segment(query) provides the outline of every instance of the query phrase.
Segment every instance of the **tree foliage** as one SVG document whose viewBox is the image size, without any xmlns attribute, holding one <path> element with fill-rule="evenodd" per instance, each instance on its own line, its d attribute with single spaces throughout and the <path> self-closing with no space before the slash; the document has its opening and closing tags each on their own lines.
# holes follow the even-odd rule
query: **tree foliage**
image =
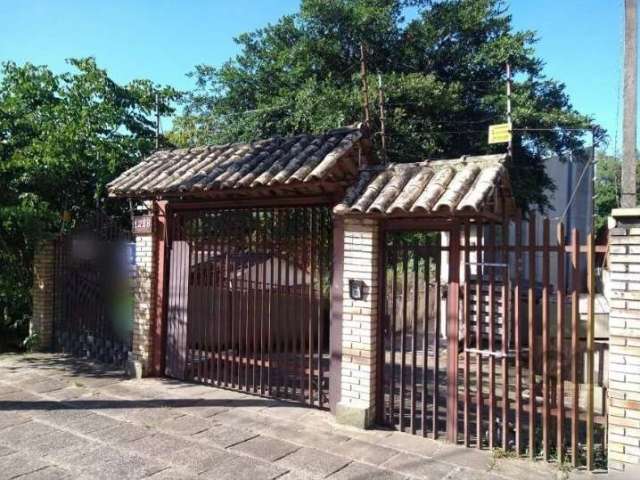
<svg viewBox="0 0 640 480">
<path fill-rule="evenodd" d="M 320 131 L 363 120 L 359 73 L 360 43 L 366 50 L 373 132 L 379 130 L 376 84 L 379 72 L 387 101 L 386 123 L 390 161 L 401 162 L 504 151 L 504 145 L 487 145 L 487 125 L 505 122 L 505 64 L 508 60 L 514 73 L 513 104 L 514 126 L 552 130 L 515 134 L 512 182 L 521 205 L 544 208 L 553 183 L 544 170 L 543 158 L 554 153 L 563 155 L 583 145 L 581 132 L 560 129 L 556 127 L 588 127 L 593 119 L 574 110 L 562 84 L 543 75 L 543 62 L 534 55 L 535 32 L 514 30 L 503 0 L 302 0 L 299 12 L 253 32 L 242 34 L 236 40 L 242 51 L 219 68 L 200 64 L 192 73 L 197 87 L 186 97 L 183 114 L 176 120 L 171 139 L 180 144 L 224 143 L 270 136 Z M 404 16 L 410 6 L 415 13 L 409 20 Z M 602 139 L 604 133 L 598 129 L 597 138 Z"/>
<path fill-rule="evenodd" d="M 24 319 L 30 310 L 30 294 L 33 252 L 38 242 L 65 227 L 61 220 L 63 211 L 71 212 L 74 219 L 79 221 L 103 199 L 107 183 L 126 168 L 137 162 L 154 147 L 155 128 L 154 119 L 156 93 L 161 94 L 160 112 L 166 115 L 172 112 L 169 102 L 178 97 L 173 89 L 158 86 L 147 80 L 137 80 L 125 85 L 118 85 L 90 58 L 68 60 L 73 72 L 57 74 L 45 67 L 28 64 L 3 63 L 0 75 L 0 208 L 0 330 L 0 337 L 6 337 L 9 331 L 24 333 Z"/>
<path fill-rule="evenodd" d="M 600 151 L 596 155 L 597 166 L 596 169 L 596 180 L 595 215 L 596 213 L 595 226 L 597 231 L 602 232 L 607 224 L 607 220 L 611 213 L 612 209 L 620 207 L 621 201 L 621 187 L 622 165 L 621 159 L 616 155 L 609 155 L 604 152 Z M 636 187 L 638 202 L 640 205 L 640 180 L 637 176 L 636 181 Z M 640 161 L 637 165 L 638 172 L 640 170 Z"/>
</svg>

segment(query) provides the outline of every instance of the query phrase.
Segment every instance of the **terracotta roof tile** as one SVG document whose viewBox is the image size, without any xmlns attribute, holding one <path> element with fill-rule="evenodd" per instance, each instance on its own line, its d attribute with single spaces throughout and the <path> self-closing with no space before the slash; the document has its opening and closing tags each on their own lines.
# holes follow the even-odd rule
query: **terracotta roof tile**
<svg viewBox="0 0 640 480">
<path fill-rule="evenodd" d="M 398 164 L 390 164 L 385 167 L 376 167 L 361 171 L 357 179 L 347 192 L 343 201 L 334 208 L 335 214 L 350 214 L 415 215 L 429 213 L 479 212 L 496 187 L 501 184 L 509 185 L 505 165 L 506 155 L 487 155 L 449 160 L 427 161 L 418 163 Z"/>
<path fill-rule="evenodd" d="M 353 176 L 357 167 L 353 163 L 338 166 L 339 161 L 347 156 L 362 137 L 362 130 L 354 127 L 344 127 L 319 135 L 304 134 L 290 137 L 276 137 L 246 144 L 242 143 L 184 149 L 164 150 L 156 152 L 109 183 L 108 189 L 111 196 L 144 196 L 172 194 L 184 194 L 213 191 L 249 189 L 260 187 L 278 187 L 287 185 L 306 184 L 316 181 L 330 181 L 348 175 Z"/>
</svg>

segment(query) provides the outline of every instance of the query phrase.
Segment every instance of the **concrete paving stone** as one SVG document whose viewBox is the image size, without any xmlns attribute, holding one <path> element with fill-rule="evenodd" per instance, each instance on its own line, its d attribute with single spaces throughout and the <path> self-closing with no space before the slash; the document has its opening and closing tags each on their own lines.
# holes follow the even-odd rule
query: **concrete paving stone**
<svg viewBox="0 0 640 480">
<path fill-rule="evenodd" d="M 410 454 L 400 453 L 381 465 L 384 469 L 391 470 L 406 475 L 420 477 L 429 480 L 441 480 L 453 471 L 457 467 L 430 459 Z"/>
<path fill-rule="evenodd" d="M 36 437 L 24 444 L 22 448 L 26 451 L 38 457 L 43 457 L 53 455 L 59 458 L 63 456 L 67 453 L 72 453 L 79 449 L 84 447 L 88 440 L 84 438 L 62 430 L 59 430 L 54 433 L 47 435 Z"/>
<path fill-rule="evenodd" d="M 112 395 L 121 399 L 135 399 L 139 398 L 139 392 L 130 384 L 126 382 L 128 381 L 124 381 L 109 385 L 103 388 L 102 392 L 107 395 Z"/>
<path fill-rule="evenodd" d="M 16 453 L 14 454 L 0 457 L 0 473 L 3 478 L 9 479 L 45 468 L 50 465 L 49 464 L 37 458 L 34 458 L 30 455 L 23 453 Z"/>
<path fill-rule="evenodd" d="M 235 455 L 229 452 L 223 450 L 205 446 L 199 444 L 195 444 L 187 448 L 180 449 L 166 453 L 162 458 L 172 465 L 178 465 L 185 468 L 190 471 L 198 474 L 211 469 L 217 465 L 235 457 Z"/>
<path fill-rule="evenodd" d="M 10 427 L 28 422 L 31 420 L 31 417 L 29 416 L 17 413 L 8 410 L 6 411 L 0 411 L 0 430 Z"/>
<path fill-rule="evenodd" d="M 554 464 L 542 462 L 536 462 L 534 470 L 530 461 L 523 459 L 496 459 L 495 464 L 489 459 L 489 470 L 494 474 L 509 478 L 513 478 L 539 480 L 555 479 L 558 472 L 558 470 Z"/>
<path fill-rule="evenodd" d="M 316 411 L 310 407 L 296 406 L 282 402 L 276 402 L 276 404 L 269 408 L 261 411 L 264 414 L 279 419 L 292 422 L 297 422 L 306 416 L 312 414 Z"/>
<path fill-rule="evenodd" d="M 122 422 L 103 415 L 95 414 L 91 414 L 91 415 L 75 418 L 66 423 L 65 427 L 76 432 L 87 434 L 113 427 L 118 425 Z"/>
<path fill-rule="evenodd" d="M 229 411 L 230 407 L 221 405 L 216 400 L 214 405 L 211 401 L 204 400 L 200 400 L 188 406 L 183 406 L 177 407 L 177 411 L 186 414 L 188 414 L 203 418 L 210 418 L 220 413 Z"/>
<path fill-rule="evenodd" d="M 20 390 L 19 388 L 14 386 L 9 383 L 4 382 L 0 382 L 0 398 L 4 395 L 8 395 L 8 394 L 16 392 Z"/>
<path fill-rule="evenodd" d="M 237 457 L 225 461 L 217 465 L 212 469 L 202 474 L 199 478 L 221 480 L 270 480 L 281 477 L 287 470 L 279 466 L 248 457 Z"/>
<path fill-rule="evenodd" d="M 400 432 L 394 432 L 390 435 L 379 439 L 377 443 L 381 446 L 392 448 L 397 450 L 429 457 L 434 457 L 444 444 L 441 442 L 411 434 Z"/>
<path fill-rule="evenodd" d="M 197 475 L 191 474 L 187 472 L 175 467 L 171 467 L 163 470 L 148 477 L 149 480 L 195 480 L 198 478 Z"/>
<path fill-rule="evenodd" d="M 83 397 L 89 393 L 87 389 L 83 387 L 71 386 L 67 386 L 66 388 L 47 393 L 47 397 L 59 401 L 72 401 Z"/>
<path fill-rule="evenodd" d="M 397 450 L 379 446 L 374 444 L 355 439 L 351 439 L 337 445 L 329 451 L 332 453 L 366 463 L 376 465 L 380 465 L 399 453 Z"/>
<path fill-rule="evenodd" d="M 257 413 L 242 412 L 231 409 L 231 410 L 219 414 L 212 418 L 212 422 L 215 424 L 219 424 L 236 428 L 240 428 L 260 433 L 267 430 L 273 425 L 280 423 L 281 420 Z"/>
<path fill-rule="evenodd" d="M 158 429 L 163 430 L 182 435 L 194 435 L 204 431 L 211 427 L 211 424 L 205 419 L 189 415 L 183 415 L 183 416 L 172 418 L 163 422 L 158 425 Z"/>
<path fill-rule="evenodd" d="M 310 448 L 303 447 L 295 452 L 279 460 L 276 464 L 287 469 L 298 470 L 310 475 L 313 478 L 323 478 L 333 473 L 346 466 L 350 461 L 342 457 Z"/>
<path fill-rule="evenodd" d="M 250 456 L 273 462 L 284 457 L 289 454 L 293 453 L 301 447 L 289 442 L 273 438 L 263 436 L 259 436 L 233 446 L 229 450 L 240 452 Z"/>
<path fill-rule="evenodd" d="M 299 428 L 295 428 L 290 425 L 280 424 L 263 432 L 264 435 L 276 438 L 286 438 L 296 444 L 306 447 L 327 451 L 331 451 L 351 438 L 344 435 L 322 432 L 315 432 Z"/>
<path fill-rule="evenodd" d="M 12 383 L 20 388 L 29 387 L 37 383 L 48 380 L 47 376 L 36 373 L 30 371 L 26 371 L 23 375 L 11 379 Z"/>
<path fill-rule="evenodd" d="M 149 407 L 135 408 L 128 411 L 125 417 L 128 421 L 152 427 L 156 427 L 161 423 L 168 420 L 182 415 L 181 413 L 171 408 L 154 405 Z"/>
<path fill-rule="evenodd" d="M 149 476 L 170 466 L 155 459 L 151 460 L 138 455 L 120 451 L 112 448 L 103 446 L 103 447 L 88 452 L 84 452 L 69 457 L 66 461 L 67 464 L 81 471 L 84 475 L 91 476 L 95 479 L 117 479 L 121 480 L 128 479 L 136 479 Z"/>
<path fill-rule="evenodd" d="M 44 421 L 56 424 L 65 424 L 65 425 L 74 420 L 91 415 L 93 414 L 90 410 L 74 408 L 58 403 L 59 408 L 52 408 L 39 411 L 33 414 L 33 417 Z"/>
<path fill-rule="evenodd" d="M 50 466 L 27 474 L 19 477 L 19 480 L 68 480 L 75 479 L 78 477 L 70 471 L 56 466 Z"/>
<path fill-rule="evenodd" d="M 462 446 L 447 444 L 443 444 L 442 448 L 438 451 L 434 458 L 440 461 L 463 467 L 474 469 L 480 471 L 487 471 L 492 468 L 494 463 L 490 452 Z"/>
<path fill-rule="evenodd" d="M 34 394 L 22 389 L 5 394 L 0 394 L 0 405 L 5 406 L 10 403 L 15 402 L 17 405 L 19 407 L 21 402 L 23 403 L 28 402 L 38 402 L 43 400 L 41 396 Z M 14 408 L 18 410 L 19 408 Z"/>
<path fill-rule="evenodd" d="M 14 450 L 6 446 L 2 445 L 0 445 L 0 457 L 7 456 L 5 455 L 10 455 L 16 453 L 16 450 Z"/>
<path fill-rule="evenodd" d="M 541 479 L 556 480 L 563 477 L 557 477 L 555 473 L 550 476 L 538 476 L 530 467 L 526 473 L 515 476 L 505 476 L 492 471 L 488 472 L 479 471 L 474 469 L 470 469 L 465 467 L 457 467 L 453 474 L 448 477 L 457 480 L 505 480 L 505 478 L 523 480 L 539 480 Z M 598 477 L 591 477 L 594 479 Z"/>
<path fill-rule="evenodd" d="M 406 480 L 408 477 L 392 471 L 386 470 L 356 462 L 353 462 L 328 477 L 331 480 Z"/>
<path fill-rule="evenodd" d="M 193 438 L 199 441 L 206 442 L 222 448 L 226 448 L 239 443 L 244 442 L 253 437 L 257 436 L 257 433 L 242 429 L 229 427 L 222 425 L 214 425 L 209 429 L 193 436 Z"/>
<path fill-rule="evenodd" d="M 25 388 L 32 392 L 39 393 L 46 393 L 57 390 L 60 390 L 68 386 L 66 383 L 56 379 L 46 379 L 46 380 L 30 385 L 25 385 Z"/>
<path fill-rule="evenodd" d="M 50 436 L 61 430 L 37 421 L 32 421 L 14 426 L 3 430 L 0 436 L 0 443 L 8 446 L 17 448 L 19 449 L 41 436 Z"/>
<path fill-rule="evenodd" d="M 282 476 L 277 478 L 279 479 L 277 480 L 309 480 L 313 478 L 311 475 L 304 472 L 298 471 L 293 471 L 293 470 L 286 473 Z M 365 480 L 367 479 L 363 479 L 361 480 Z"/>
<path fill-rule="evenodd" d="M 92 436 L 98 440 L 108 443 L 114 443 L 118 444 L 131 442 L 151 435 L 156 432 L 150 428 L 126 422 L 121 422 L 119 425 L 92 433 Z"/>
<path fill-rule="evenodd" d="M 141 454 L 152 456 L 165 456 L 177 450 L 190 447 L 194 444 L 192 443 L 174 436 L 161 433 L 157 433 L 153 435 L 147 436 L 124 444 L 121 446 Z"/>
</svg>

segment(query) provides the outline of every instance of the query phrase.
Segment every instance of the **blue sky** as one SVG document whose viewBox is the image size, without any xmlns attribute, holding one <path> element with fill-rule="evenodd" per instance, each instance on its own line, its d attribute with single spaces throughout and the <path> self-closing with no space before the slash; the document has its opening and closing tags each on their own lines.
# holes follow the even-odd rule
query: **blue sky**
<svg viewBox="0 0 640 480">
<path fill-rule="evenodd" d="M 218 65 L 237 52 L 233 37 L 277 20 L 280 16 L 297 11 L 299 0 L 232 0 L 200 1 L 140 0 L 136 1 L 114 0 L 0 0 L 3 22 L 0 38 L 0 59 L 48 65 L 56 71 L 65 70 L 64 58 L 94 55 L 100 66 L 107 69 L 116 81 L 125 82 L 135 78 L 149 78 L 158 83 L 169 84 L 182 89 L 191 88 L 191 81 L 185 76 L 196 64 L 205 63 Z M 536 30 L 540 38 L 536 48 L 539 56 L 546 62 L 545 72 L 549 76 L 565 83 L 573 104 L 580 111 L 591 115 L 609 131 L 611 151 L 616 141 L 619 150 L 621 145 L 619 100 L 622 50 L 622 0 L 509 0 L 515 28 Z"/>
</svg>

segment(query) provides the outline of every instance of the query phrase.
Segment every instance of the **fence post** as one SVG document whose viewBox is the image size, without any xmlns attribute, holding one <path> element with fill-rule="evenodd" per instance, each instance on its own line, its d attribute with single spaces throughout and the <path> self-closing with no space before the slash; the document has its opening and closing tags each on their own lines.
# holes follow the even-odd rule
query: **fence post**
<svg viewBox="0 0 640 480">
<path fill-rule="evenodd" d="M 133 233 L 135 238 L 135 265 L 132 351 L 127 364 L 127 372 L 130 376 L 138 378 L 152 373 L 152 357 L 153 335 L 152 328 L 154 310 L 153 306 L 155 281 L 155 248 L 156 244 L 154 235 L 153 218 L 150 214 L 134 217 Z"/>
<path fill-rule="evenodd" d="M 631 209 L 614 209 L 612 215 L 615 226 L 609 230 L 609 263 L 611 271 L 611 281 L 608 290 L 610 310 L 609 321 L 610 349 L 609 361 L 608 420 L 608 458 L 610 470 L 622 470 L 631 478 L 640 478 L 640 376 L 638 372 L 640 368 L 640 207 Z"/>
<path fill-rule="evenodd" d="M 39 243 L 35 251 L 33 264 L 32 309 L 32 314 L 29 331 L 30 335 L 37 335 L 37 349 L 44 351 L 52 350 L 53 344 L 54 300 L 55 262 L 55 249 L 53 240 L 46 240 Z"/>
<path fill-rule="evenodd" d="M 337 422 L 367 429 L 375 420 L 376 405 L 377 360 L 376 350 L 378 318 L 378 275 L 380 246 L 377 221 L 369 219 L 355 219 L 345 218 L 344 223 L 344 241 L 342 286 L 343 290 L 342 331 L 341 396 L 336 408 Z M 362 299 L 353 299 L 350 290 L 350 280 L 361 282 L 363 293 Z"/>
</svg>

